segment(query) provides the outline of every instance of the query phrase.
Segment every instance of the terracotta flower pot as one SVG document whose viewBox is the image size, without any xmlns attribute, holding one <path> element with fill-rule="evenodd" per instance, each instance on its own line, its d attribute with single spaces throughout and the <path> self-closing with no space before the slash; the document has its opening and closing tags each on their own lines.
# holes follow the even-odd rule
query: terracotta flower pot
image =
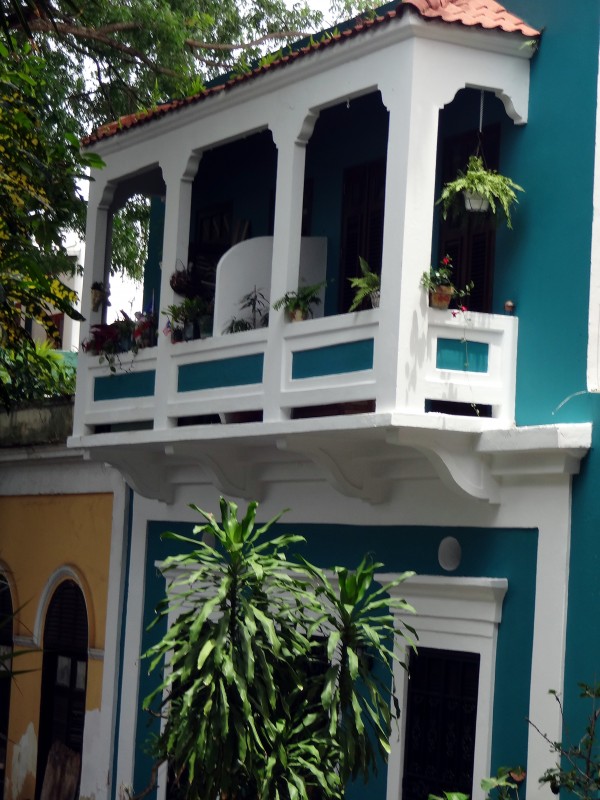
<svg viewBox="0 0 600 800">
<path fill-rule="evenodd" d="M 443 309 L 447 309 L 454 294 L 454 287 L 447 285 L 441 285 L 436 287 L 435 291 L 430 292 L 430 306 L 434 308 Z"/>
<path fill-rule="evenodd" d="M 290 321 L 295 322 L 302 321 L 306 320 L 308 316 L 306 312 L 302 309 L 296 309 L 289 312 L 289 317 Z"/>
</svg>

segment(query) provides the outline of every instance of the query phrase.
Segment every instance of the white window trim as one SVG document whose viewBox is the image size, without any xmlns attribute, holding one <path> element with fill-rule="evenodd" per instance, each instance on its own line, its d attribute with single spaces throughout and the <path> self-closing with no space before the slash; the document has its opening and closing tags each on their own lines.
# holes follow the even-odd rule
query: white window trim
<svg viewBox="0 0 600 800">
<path fill-rule="evenodd" d="M 394 597 L 402 597 L 416 608 L 416 616 L 402 618 L 416 629 L 419 637 L 417 646 L 480 654 L 480 660 L 472 800 L 484 800 L 485 795 L 480 786 L 481 779 L 489 775 L 490 770 L 497 633 L 502 613 L 502 603 L 508 587 L 508 580 L 500 578 L 470 578 L 418 575 L 394 588 L 391 593 Z M 391 752 L 388 764 L 388 771 L 386 800 L 401 800 L 408 680 L 406 671 L 396 664 L 395 668 L 396 692 L 403 710 L 398 734 L 392 733 Z M 398 644 L 399 655 L 402 660 L 408 660 L 407 644 L 401 640 Z M 385 584 L 398 576 L 392 574 L 377 574 L 377 580 Z M 450 792 L 457 787 L 443 787 Z"/>
</svg>

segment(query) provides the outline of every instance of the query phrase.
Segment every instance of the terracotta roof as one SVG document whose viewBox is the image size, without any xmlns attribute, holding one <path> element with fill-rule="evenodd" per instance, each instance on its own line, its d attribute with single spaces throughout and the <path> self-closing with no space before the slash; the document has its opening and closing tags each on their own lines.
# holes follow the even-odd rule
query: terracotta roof
<svg viewBox="0 0 600 800">
<path fill-rule="evenodd" d="M 438 19 L 444 22 L 500 30 L 509 33 L 519 33 L 528 38 L 540 36 L 540 32 L 509 12 L 495 0 L 405 0 L 396 7 L 369 20 L 360 19 L 343 27 L 329 36 L 299 47 L 271 63 L 239 76 L 224 79 L 223 83 L 215 85 L 191 97 L 162 104 L 150 110 L 124 116 L 118 120 L 101 126 L 94 132 L 81 141 L 86 146 L 159 118 L 169 113 L 201 101 L 205 98 L 233 88 L 237 85 L 256 78 L 269 71 L 280 68 L 313 53 L 336 45 L 401 17 L 407 8 L 412 7 L 426 20 Z"/>
<path fill-rule="evenodd" d="M 507 32 L 518 32 L 528 37 L 536 37 L 540 32 L 528 25 L 522 20 L 508 11 L 495 0 L 404 0 L 405 3 L 411 3 L 425 18 L 438 18 L 450 23 L 456 22 L 470 26 L 480 26 L 486 29 L 500 29 Z"/>
</svg>

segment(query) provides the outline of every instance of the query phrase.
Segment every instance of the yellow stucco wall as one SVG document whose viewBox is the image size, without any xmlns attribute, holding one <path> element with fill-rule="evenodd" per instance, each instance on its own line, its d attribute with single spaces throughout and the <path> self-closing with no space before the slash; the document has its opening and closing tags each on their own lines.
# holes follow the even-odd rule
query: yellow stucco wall
<svg viewBox="0 0 600 800">
<path fill-rule="evenodd" d="M 34 634 L 36 617 L 49 581 L 54 573 L 62 567 L 71 567 L 80 579 L 84 592 L 88 612 L 89 648 L 104 650 L 113 494 L 0 497 L 0 565 L 7 573 L 13 589 L 13 605 L 19 609 L 14 634 L 30 638 Z M 33 798 L 35 759 L 32 750 L 37 750 L 41 677 L 41 656 L 37 654 L 19 656 L 14 665 L 15 669 L 31 669 L 29 673 L 17 677 L 12 686 L 9 731 L 9 750 L 7 756 L 8 798 Z M 101 704 L 102 661 L 89 660 L 86 701 L 86 710 L 99 709 Z M 41 641 L 43 637 L 43 627 L 39 632 Z"/>
</svg>

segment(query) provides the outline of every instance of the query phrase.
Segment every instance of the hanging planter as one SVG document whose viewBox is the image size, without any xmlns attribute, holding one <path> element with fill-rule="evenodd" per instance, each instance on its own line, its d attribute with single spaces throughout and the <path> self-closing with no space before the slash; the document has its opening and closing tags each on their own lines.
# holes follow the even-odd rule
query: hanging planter
<svg viewBox="0 0 600 800">
<path fill-rule="evenodd" d="M 442 208 L 442 215 L 445 220 L 449 212 L 454 207 L 459 195 L 463 195 L 465 206 L 468 211 L 484 212 L 490 209 L 493 214 L 502 211 L 506 219 L 508 228 L 512 229 L 511 208 L 518 200 L 516 192 L 524 192 L 523 188 L 517 184 L 510 178 L 485 167 L 482 156 L 474 155 L 469 158 L 466 172 L 459 171 L 457 178 L 445 184 L 440 197 L 437 202 Z"/>
<path fill-rule="evenodd" d="M 110 293 L 104 286 L 104 282 L 93 282 L 91 289 L 91 294 L 92 312 L 98 312 L 103 305 L 109 306 L 110 304 L 109 297 Z"/>
<path fill-rule="evenodd" d="M 455 209 L 458 196 L 463 195 L 465 209 L 469 212 L 484 213 L 490 210 L 495 215 L 499 209 L 504 213 L 508 228 L 512 230 L 511 210 L 513 205 L 518 202 L 517 193 L 525 190 L 510 178 L 486 167 L 483 153 L 482 138 L 485 93 L 482 89 L 480 97 L 478 143 L 475 153 L 468 160 L 466 172 L 459 171 L 456 179 L 445 184 L 440 197 L 436 202 L 442 206 L 442 216 L 445 221 L 450 210 Z"/>
<path fill-rule="evenodd" d="M 463 191 L 463 196 L 466 210 L 470 212 L 479 213 L 484 213 L 488 211 L 490 206 L 489 202 L 485 196 L 477 192 L 469 191 Z"/>
</svg>

